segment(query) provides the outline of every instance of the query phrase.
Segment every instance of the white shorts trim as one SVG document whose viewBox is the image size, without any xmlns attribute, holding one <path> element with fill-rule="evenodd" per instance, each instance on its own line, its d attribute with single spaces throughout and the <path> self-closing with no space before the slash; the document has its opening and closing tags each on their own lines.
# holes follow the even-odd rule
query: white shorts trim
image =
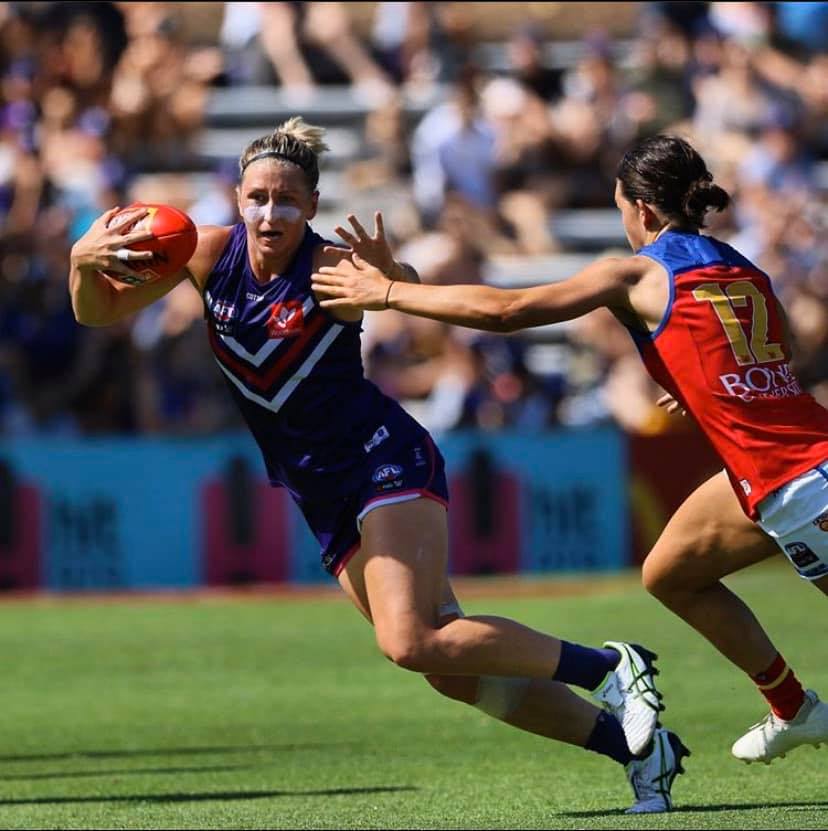
<svg viewBox="0 0 828 831">
<path fill-rule="evenodd" d="M 757 507 L 760 518 L 756 524 L 776 541 L 801 577 L 808 580 L 815 580 L 828 575 L 828 460 L 801 475 L 764 498 Z"/>
<path fill-rule="evenodd" d="M 365 505 L 356 518 L 357 529 L 361 535 L 362 531 L 362 523 L 365 517 L 369 513 L 373 510 L 383 506 L 405 502 L 420 498 L 429 498 L 445 505 L 446 503 L 428 490 L 422 488 L 409 490 L 384 497 L 376 497 L 372 499 Z"/>
</svg>

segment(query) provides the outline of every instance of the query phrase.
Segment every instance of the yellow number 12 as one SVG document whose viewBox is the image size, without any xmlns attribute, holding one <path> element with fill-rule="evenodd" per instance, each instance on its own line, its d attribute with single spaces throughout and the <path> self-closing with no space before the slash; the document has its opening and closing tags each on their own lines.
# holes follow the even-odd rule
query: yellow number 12
<svg viewBox="0 0 828 831">
<path fill-rule="evenodd" d="M 705 283 L 693 291 L 693 297 L 700 302 L 710 302 L 725 332 L 737 362 L 740 366 L 784 360 L 784 352 L 780 344 L 768 343 L 768 315 L 766 298 L 753 283 L 746 281 L 738 281 L 728 285 L 724 291 L 719 283 Z M 750 344 L 733 308 L 747 306 L 748 297 L 752 300 L 752 319 Z"/>
</svg>

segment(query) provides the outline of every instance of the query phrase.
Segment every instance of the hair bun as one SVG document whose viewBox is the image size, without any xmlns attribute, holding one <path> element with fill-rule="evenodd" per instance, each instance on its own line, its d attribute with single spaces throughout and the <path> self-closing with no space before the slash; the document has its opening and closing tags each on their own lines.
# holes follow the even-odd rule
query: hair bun
<svg viewBox="0 0 828 831">
<path fill-rule="evenodd" d="M 707 170 L 703 175 L 691 182 L 685 194 L 682 206 L 686 215 L 702 226 L 705 213 L 711 208 L 721 212 L 729 203 L 731 197 L 718 185 L 713 184 L 713 175 Z"/>
<path fill-rule="evenodd" d="M 634 204 L 638 199 L 657 208 L 675 225 L 699 229 L 704 227 L 704 217 L 708 208 L 723 209 L 729 202 L 729 196 L 723 189 L 712 182 L 713 178 L 701 156 L 687 141 L 677 136 L 657 134 L 640 140 L 625 153 L 618 166 L 616 175 L 624 198 Z"/>
</svg>

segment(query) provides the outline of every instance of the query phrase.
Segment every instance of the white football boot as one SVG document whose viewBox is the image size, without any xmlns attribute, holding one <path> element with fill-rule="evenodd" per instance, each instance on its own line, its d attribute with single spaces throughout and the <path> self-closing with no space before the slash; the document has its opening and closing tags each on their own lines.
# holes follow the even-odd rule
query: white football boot
<svg viewBox="0 0 828 831">
<path fill-rule="evenodd" d="M 630 814 L 657 813 L 668 812 L 673 808 L 671 789 L 676 776 L 685 772 L 681 763 L 683 758 L 692 755 L 676 734 L 660 726 L 655 730 L 652 740 L 652 746 L 648 755 L 642 759 L 635 759 L 626 766 L 627 776 L 637 800 L 625 813 Z"/>
<path fill-rule="evenodd" d="M 605 677 L 601 683 L 591 694 L 596 702 L 614 715 L 622 725 L 630 751 L 637 756 L 645 749 L 654 735 L 660 711 L 664 710 L 660 694 L 656 689 L 653 678 L 659 671 L 653 666 L 658 655 L 638 645 L 611 641 L 603 643 L 603 647 L 615 649 L 621 656 L 617 667 Z"/>
<path fill-rule="evenodd" d="M 785 756 L 788 751 L 805 744 L 810 744 L 817 747 L 823 742 L 828 742 L 828 704 L 822 702 L 814 691 L 808 689 L 805 693 L 805 700 L 794 718 L 788 721 L 782 719 L 771 712 L 760 722 L 752 726 L 747 732 L 732 745 L 732 754 L 737 758 L 747 763 L 758 762 L 769 764 L 772 759 Z"/>
</svg>

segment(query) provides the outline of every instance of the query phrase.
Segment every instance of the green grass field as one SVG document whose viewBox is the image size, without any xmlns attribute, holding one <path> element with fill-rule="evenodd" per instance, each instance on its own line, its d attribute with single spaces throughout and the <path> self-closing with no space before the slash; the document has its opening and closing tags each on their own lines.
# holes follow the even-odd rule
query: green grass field
<svg viewBox="0 0 828 831">
<path fill-rule="evenodd" d="M 676 811 L 669 815 L 625 817 L 632 796 L 621 768 L 603 757 L 522 733 L 433 693 L 420 678 L 393 667 L 376 651 L 370 628 L 345 600 L 223 596 L 165 599 L 0 601 L 0 702 L 0 828 L 823 828 L 828 814 L 828 750 L 805 747 L 769 766 L 743 766 L 728 755 L 731 742 L 763 714 L 763 703 L 748 681 L 638 587 L 635 575 L 628 579 L 596 579 L 594 593 L 580 596 L 504 597 L 461 596 L 466 611 L 508 615 L 562 637 L 595 645 L 607 638 L 639 640 L 660 652 L 660 684 L 668 706 L 664 722 L 678 731 L 694 752 L 674 789 Z M 825 599 L 783 566 L 757 567 L 729 581 L 754 607 L 803 682 L 828 694 Z"/>
</svg>

